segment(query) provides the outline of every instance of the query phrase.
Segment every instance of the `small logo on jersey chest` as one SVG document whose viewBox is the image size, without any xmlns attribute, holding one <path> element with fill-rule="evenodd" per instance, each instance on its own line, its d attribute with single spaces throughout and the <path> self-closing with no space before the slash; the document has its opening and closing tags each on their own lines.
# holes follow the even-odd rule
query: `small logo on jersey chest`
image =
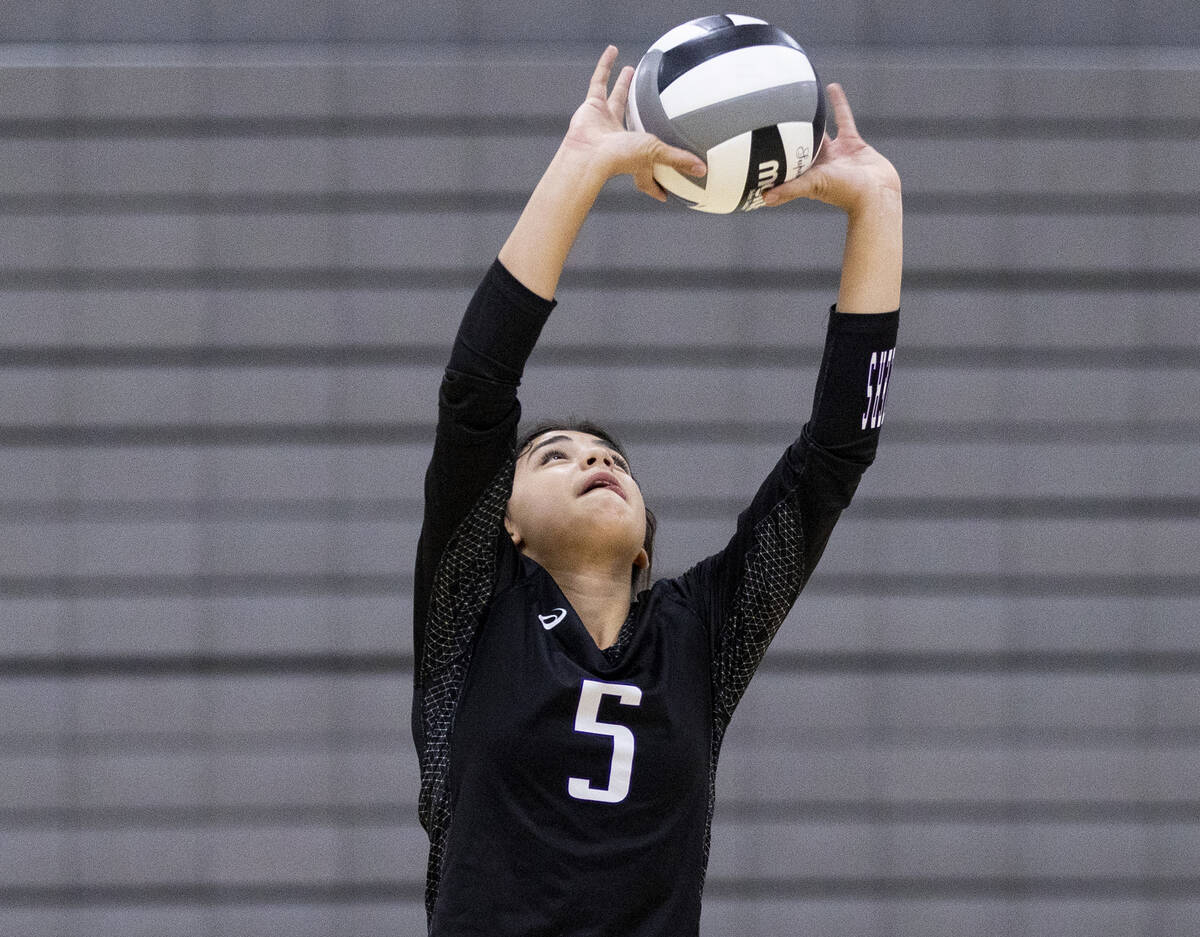
<svg viewBox="0 0 1200 937">
<path fill-rule="evenodd" d="M 567 612 L 565 608 L 556 608 L 549 614 L 539 614 L 538 618 L 543 628 L 548 631 L 553 629 L 565 619 Z"/>
</svg>

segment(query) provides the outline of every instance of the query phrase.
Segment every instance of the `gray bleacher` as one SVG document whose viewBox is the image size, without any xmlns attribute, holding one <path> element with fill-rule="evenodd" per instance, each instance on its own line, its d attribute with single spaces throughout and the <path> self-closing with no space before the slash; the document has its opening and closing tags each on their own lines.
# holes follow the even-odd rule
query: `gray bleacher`
<svg viewBox="0 0 1200 937">
<path fill-rule="evenodd" d="M 555 146 L 603 43 L 618 40 L 626 63 L 668 26 L 708 11 L 676 3 L 522 4 L 520 15 L 469 7 L 273 0 L 251 5 L 117 1 L 107 5 L 11 4 L 0 15 L 0 497 L 0 933 L 32 937 L 420 934 L 425 838 L 416 821 L 417 768 L 409 734 L 411 567 L 437 382 L 461 310 Z M 897 162 L 906 188 L 906 273 L 901 341 L 880 455 L 734 720 L 723 753 L 703 935 L 848 937 L 1184 937 L 1200 923 L 1200 446 L 1197 308 L 1200 291 L 1200 12 L 1190 0 L 1065 9 L 972 2 L 801 7 L 770 1 L 751 11 L 795 32 L 827 79 L 845 84 L 863 134 Z M 658 571 L 669 575 L 719 545 L 739 507 L 806 417 L 840 253 L 839 215 L 807 204 L 719 219 L 648 202 L 622 179 L 606 191 L 582 234 L 525 384 L 526 413 L 598 415 L 623 434 L 660 525 Z"/>
</svg>

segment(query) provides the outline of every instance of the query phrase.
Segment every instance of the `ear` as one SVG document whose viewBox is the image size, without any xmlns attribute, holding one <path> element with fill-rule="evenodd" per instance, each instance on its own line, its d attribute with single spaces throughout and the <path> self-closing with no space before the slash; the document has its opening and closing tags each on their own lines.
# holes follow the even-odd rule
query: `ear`
<svg viewBox="0 0 1200 937">
<path fill-rule="evenodd" d="M 646 550 L 642 547 L 634 560 L 633 565 L 639 569 L 646 569 L 649 565 L 649 556 Z"/>
<path fill-rule="evenodd" d="M 523 539 L 517 527 L 511 520 L 506 510 L 504 518 L 504 526 L 506 531 L 509 535 L 512 542 L 518 551 L 523 551 L 525 546 Z"/>
</svg>

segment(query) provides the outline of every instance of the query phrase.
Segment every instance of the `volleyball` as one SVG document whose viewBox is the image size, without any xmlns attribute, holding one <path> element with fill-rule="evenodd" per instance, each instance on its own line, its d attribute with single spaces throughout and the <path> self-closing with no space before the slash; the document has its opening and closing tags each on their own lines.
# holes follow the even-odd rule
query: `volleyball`
<svg viewBox="0 0 1200 937">
<path fill-rule="evenodd" d="M 689 150 L 704 159 L 709 169 L 706 176 L 694 180 L 665 165 L 655 165 L 654 178 L 664 189 L 699 211 L 722 214 L 761 208 L 765 190 L 803 174 L 815 160 L 824 136 L 826 102 L 823 88 L 805 51 L 788 33 L 758 18 L 735 14 L 701 17 L 670 30 L 651 46 L 636 66 L 626 110 L 626 128 L 653 133 L 666 143 Z"/>
</svg>

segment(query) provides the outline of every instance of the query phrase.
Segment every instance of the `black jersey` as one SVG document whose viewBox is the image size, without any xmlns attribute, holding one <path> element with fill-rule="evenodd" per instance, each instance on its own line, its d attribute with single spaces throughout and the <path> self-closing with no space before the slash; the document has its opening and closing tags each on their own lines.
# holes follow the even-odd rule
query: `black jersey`
<svg viewBox="0 0 1200 937">
<path fill-rule="evenodd" d="M 724 549 L 673 579 L 660 580 L 637 597 L 613 647 L 599 650 L 549 573 L 518 553 L 502 526 L 511 485 L 521 369 L 553 304 L 531 294 L 497 262 L 477 292 L 460 329 L 440 393 L 438 434 L 426 482 L 426 512 L 418 554 L 415 598 L 416 665 L 413 728 L 421 763 L 420 815 L 431 842 L 426 894 L 431 936 L 438 937 L 688 937 L 698 932 L 718 758 L 724 731 L 756 667 L 810 573 L 875 450 L 897 327 L 897 314 L 831 317 L 812 418 L 764 481 Z"/>
</svg>

